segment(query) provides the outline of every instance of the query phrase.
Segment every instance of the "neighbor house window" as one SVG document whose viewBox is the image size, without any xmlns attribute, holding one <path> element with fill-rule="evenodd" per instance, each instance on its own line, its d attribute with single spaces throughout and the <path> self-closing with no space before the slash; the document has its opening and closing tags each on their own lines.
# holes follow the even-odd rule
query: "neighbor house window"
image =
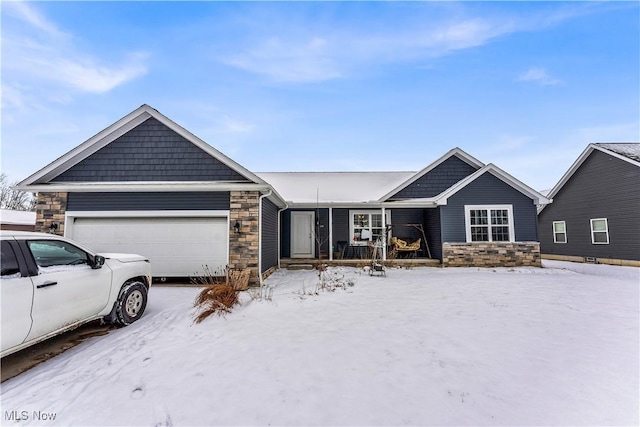
<svg viewBox="0 0 640 427">
<path fill-rule="evenodd" d="M 565 221 L 554 221 L 553 223 L 553 227 L 554 243 L 567 243 L 566 226 Z"/>
<path fill-rule="evenodd" d="M 465 207 L 465 214 L 466 236 L 467 242 L 487 242 L 514 241 L 513 211 L 511 205 L 493 205 L 481 206 L 469 205 Z"/>
<path fill-rule="evenodd" d="M 590 219 L 591 229 L 591 234 L 592 244 L 609 244 L 608 222 L 606 218 L 600 218 L 596 219 Z"/>
<path fill-rule="evenodd" d="M 382 213 L 379 209 L 378 211 L 350 211 L 350 228 L 351 244 L 353 245 L 362 246 L 367 245 L 369 241 L 374 242 L 379 238 L 384 236 L 385 229 L 383 226 Z M 391 224 L 390 211 L 385 211 L 385 224 Z"/>
</svg>

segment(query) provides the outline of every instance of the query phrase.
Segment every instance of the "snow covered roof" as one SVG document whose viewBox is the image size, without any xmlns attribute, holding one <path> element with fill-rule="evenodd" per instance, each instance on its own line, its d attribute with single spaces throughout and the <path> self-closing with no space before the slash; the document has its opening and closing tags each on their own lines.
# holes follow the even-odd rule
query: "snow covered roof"
<svg viewBox="0 0 640 427">
<path fill-rule="evenodd" d="M 597 146 L 621 155 L 637 162 L 640 162 L 640 143 L 597 143 L 593 145 Z"/>
<path fill-rule="evenodd" d="M 26 211 L 21 211 L 2 209 L 0 212 L 0 221 L 2 224 L 25 225 L 35 225 L 36 219 L 36 212 Z"/>
<path fill-rule="evenodd" d="M 312 204 L 319 203 L 325 204 L 366 202 L 377 201 L 384 195 L 414 175 L 417 172 L 386 172 L 261 172 L 255 174 L 260 178 L 273 186 L 280 195 L 288 202 Z"/>
</svg>

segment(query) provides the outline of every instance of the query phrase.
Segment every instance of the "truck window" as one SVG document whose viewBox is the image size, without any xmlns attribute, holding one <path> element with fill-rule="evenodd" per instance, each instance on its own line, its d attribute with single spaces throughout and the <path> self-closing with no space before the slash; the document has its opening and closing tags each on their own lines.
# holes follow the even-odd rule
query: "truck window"
<svg viewBox="0 0 640 427">
<path fill-rule="evenodd" d="M 40 267 L 64 266 L 85 265 L 89 264 L 88 254 L 82 250 L 66 242 L 51 240 L 43 240 L 41 241 L 28 241 L 28 245 L 33 255 L 37 265 Z"/>
<path fill-rule="evenodd" d="M 19 265 L 15 254 L 8 241 L 2 241 L 1 244 L 0 262 L 1 266 L 1 275 L 3 279 L 6 279 L 16 277 L 21 277 Z"/>
</svg>

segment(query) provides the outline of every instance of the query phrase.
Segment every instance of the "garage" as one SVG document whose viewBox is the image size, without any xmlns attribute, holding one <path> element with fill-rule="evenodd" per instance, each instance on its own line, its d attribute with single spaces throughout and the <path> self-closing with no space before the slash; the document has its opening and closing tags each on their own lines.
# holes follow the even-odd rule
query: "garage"
<svg viewBox="0 0 640 427">
<path fill-rule="evenodd" d="M 79 216 L 77 217 L 67 217 L 67 236 L 86 245 L 97 252 L 126 253 L 135 253 L 148 257 L 152 264 L 153 277 L 185 277 L 202 274 L 205 264 L 213 271 L 218 268 L 224 268 L 228 263 L 228 217 L 109 217 Z"/>
</svg>

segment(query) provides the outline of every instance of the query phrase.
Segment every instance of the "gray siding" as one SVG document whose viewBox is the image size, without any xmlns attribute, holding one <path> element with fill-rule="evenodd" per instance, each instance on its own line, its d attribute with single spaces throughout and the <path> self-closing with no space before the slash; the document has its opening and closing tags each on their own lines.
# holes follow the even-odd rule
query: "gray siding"
<svg viewBox="0 0 640 427">
<path fill-rule="evenodd" d="M 122 211 L 145 210 L 230 210 L 230 192 L 106 192 L 74 192 L 68 194 L 67 210 L 72 211 Z"/>
<path fill-rule="evenodd" d="M 316 255 L 318 252 L 318 242 L 320 245 L 320 252 L 324 258 L 328 258 L 330 249 L 329 234 L 329 208 L 321 208 L 316 211 L 316 234 L 320 236 L 319 243 L 317 238 L 316 241 Z"/>
<path fill-rule="evenodd" d="M 391 231 L 392 235 L 402 239 L 408 239 L 412 241 L 422 237 L 422 233 L 416 228 L 407 224 L 421 224 L 424 228 L 424 216 L 423 209 L 390 209 L 391 215 L 392 230 Z"/>
<path fill-rule="evenodd" d="M 477 168 L 473 167 L 456 156 L 452 156 L 430 171 L 422 176 L 390 198 L 390 200 L 395 200 L 432 197 L 441 193 L 472 173 L 476 172 Z"/>
<path fill-rule="evenodd" d="M 150 118 L 92 155 L 78 163 L 52 180 L 54 182 L 161 181 L 235 181 L 248 182 L 249 180 L 199 148 L 155 119 Z"/>
<path fill-rule="evenodd" d="M 276 205 L 269 200 L 265 198 L 262 203 L 262 218 L 261 255 L 262 257 L 261 274 L 278 264 L 278 255 L 277 251 L 278 243 L 277 223 L 278 209 Z"/>
<path fill-rule="evenodd" d="M 509 204 L 513 206 L 515 241 L 538 241 L 537 222 L 537 212 L 533 200 L 491 174 L 487 172 L 468 185 L 453 196 L 449 198 L 448 204 L 440 207 L 442 232 L 442 242 L 466 242 L 465 219 L 464 205 L 482 205 Z"/>
<path fill-rule="evenodd" d="M 425 230 L 432 258 L 442 260 L 442 243 L 441 230 L 440 211 L 440 207 L 437 208 L 425 210 Z"/>
<path fill-rule="evenodd" d="M 280 254 L 281 258 L 291 258 L 291 210 L 287 209 L 281 213 L 280 222 L 280 236 L 281 241 L 280 250 Z"/>
<path fill-rule="evenodd" d="M 346 245 L 348 245 L 350 241 L 349 230 L 349 209 L 341 208 L 335 208 L 332 210 L 333 218 L 333 247 L 337 250 L 340 246 L 339 242 L 344 245 L 346 241 Z"/>
<path fill-rule="evenodd" d="M 546 206 L 539 216 L 541 252 L 547 254 L 631 260 L 640 260 L 640 177 L 640 168 L 595 149 L 553 199 L 553 203 Z M 590 219 L 607 217 L 609 229 L 609 245 L 595 245 L 591 243 Z M 567 232 L 567 244 L 553 243 L 552 221 L 565 221 Z"/>
</svg>

